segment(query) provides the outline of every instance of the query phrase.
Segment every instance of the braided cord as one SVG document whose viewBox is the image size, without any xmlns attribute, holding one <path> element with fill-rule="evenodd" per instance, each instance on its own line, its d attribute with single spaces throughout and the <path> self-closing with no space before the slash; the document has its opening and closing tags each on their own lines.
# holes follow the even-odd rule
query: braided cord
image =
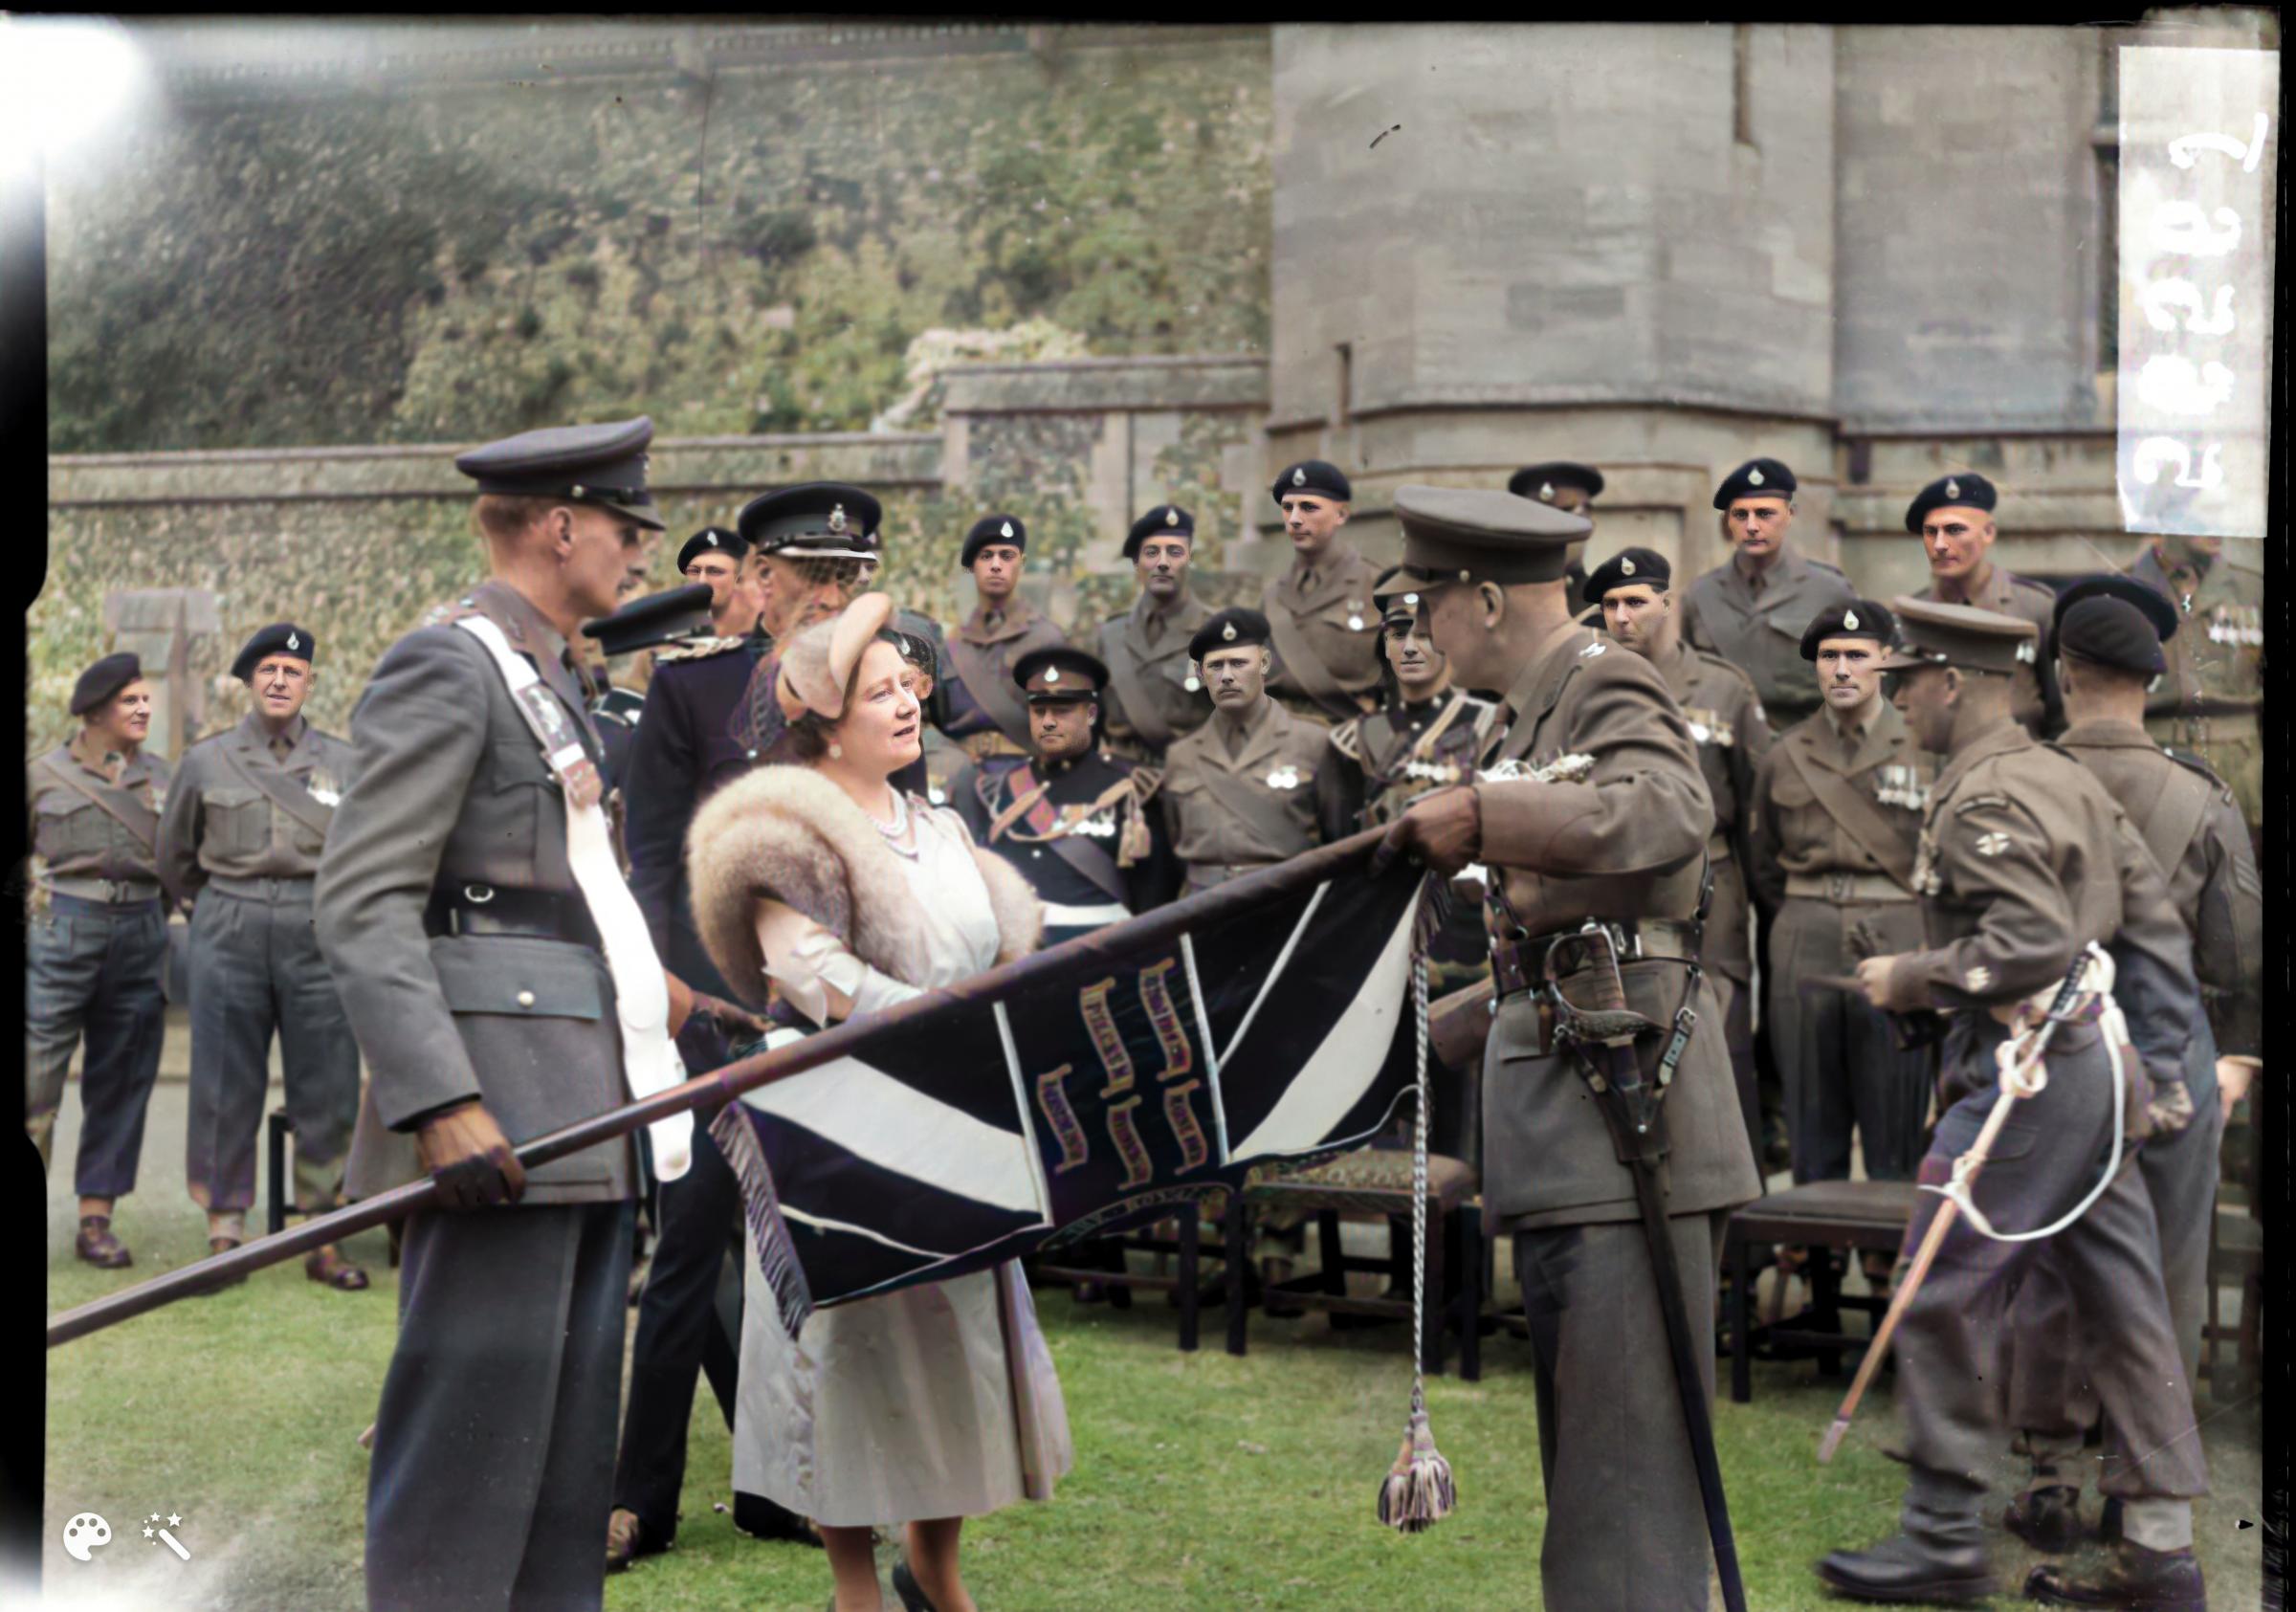
<svg viewBox="0 0 2296 1612">
<path fill-rule="evenodd" d="M 1415 948 L 1413 959 L 1413 989 L 1416 1036 L 1416 1076 L 1413 1169 L 1413 1385 L 1412 1405 L 1414 1413 L 1424 1412 L 1424 1334 L 1425 1294 L 1426 1212 L 1430 1093 L 1427 1068 L 1428 1029 L 1427 964 L 1424 952 Z"/>
</svg>

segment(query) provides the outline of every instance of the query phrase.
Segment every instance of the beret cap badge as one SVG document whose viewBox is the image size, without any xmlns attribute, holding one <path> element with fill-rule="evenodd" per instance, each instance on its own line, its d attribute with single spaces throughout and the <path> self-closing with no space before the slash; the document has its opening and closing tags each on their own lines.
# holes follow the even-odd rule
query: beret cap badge
<svg viewBox="0 0 2296 1612">
<path fill-rule="evenodd" d="M 1623 575 L 1631 576 L 1635 574 L 1636 567 L 1631 558 L 1623 558 L 1621 562 Z"/>
<path fill-rule="evenodd" d="M 1755 467 L 1750 470 L 1747 475 L 1747 478 L 1750 484 L 1758 486 L 1763 484 L 1765 478 L 1759 468 Z"/>
<path fill-rule="evenodd" d="M 1003 538 L 1011 539 L 1014 535 L 1014 528 L 1008 519 L 1001 525 L 1000 534 Z"/>
<path fill-rule="evenodd" d="M 1181 522 L 1179 511 L 1176 506 L 1167 508 L 1165 523 L 1170 526 L 1178 526 Z"/>
<path fill-rule="evenodd" d="M 286 640 L 286 648 L 291 651 L 299 650 L 299 641 L 298 635 L 291 631 Z"/>
<path fill-rule="evenodd" d="M 1232 621 L 1224 626 L 1222 637 L 1225 641 L 1233 642 L 1238 636 L 1235 625 Z"/>
<path fill-rule="evenodd" d="M 1555 488 L 1551 482 L 1542 482 L 1538 492 L 1538 497 L 1541 501 L 1552 503 L 1555 497 Z"/>
<path fill-rule="evenodd" d="M 1854 630 L 1859 625 L 1858 618 L 1854 610 L 1844 610 L 1843 618 L 1843 625 L 1845 630 Z"/>
<path fill-rule="evenodd" d="M 1292 485 L 1296 486 L 1305 486 L 1306 480 L 1304 467 L 1294 467 L 1291 477 Z"/>
<path fill-rule="evenodd" d="M 1945 496 L 1949 497 L 1957 497 L 1960 494 L 1960 488 L 1957 479 L 1949 477 L 1944 486 Z"/>
</svg>

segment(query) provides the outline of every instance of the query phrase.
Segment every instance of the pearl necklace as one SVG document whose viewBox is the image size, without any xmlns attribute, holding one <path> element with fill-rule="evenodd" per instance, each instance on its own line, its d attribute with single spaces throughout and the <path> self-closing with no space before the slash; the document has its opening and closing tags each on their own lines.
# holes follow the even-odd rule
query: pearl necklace
<svg viewBox="0 0 2296 1612">
<path fill-rule="evenodd" d="M 888 843 L 890 849 L 902 856 L 915 860 L 920 853 L 914 845 L 906 846 L 898 843 L 910 833 L 910 816 L 905 795 L 897 789 L 894 791 L 894 816 L 890 824 L 876 819 L 873 814 L 869 814 L 872 825 Z"/>
</svg>

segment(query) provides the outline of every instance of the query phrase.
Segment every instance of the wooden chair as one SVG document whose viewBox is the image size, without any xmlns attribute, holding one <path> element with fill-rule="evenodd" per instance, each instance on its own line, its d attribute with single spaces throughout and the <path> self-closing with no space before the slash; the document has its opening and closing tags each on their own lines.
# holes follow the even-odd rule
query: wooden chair
<svg viewBox="0 0 2296 1612">
<path fill-rule="evenodd" d="M 1817 1358 L 1824 1376 L 1838 1375 L 1843 1352 L 1863 1350 L 1870 1336 L 1845 1332 L 1841 1315 L 1845 1309 L 1864 1312 L 1874 1326 L 1888 1306 L 1886 1297 L 1843 1295 L 1830 1260 L 1813 1260 L 1809 1269 L 1812 1295 L 1810 1306 L 1772 1326 L 1754 1324 L 1751 1294 L 1759 1265 L 1773 1246 L 1898 1251 L 1918 1199 L 1914 1182 L 1830 1181 L 1807 1183 L 1769 1195 L 1734 1211 L 1726 1231 L 1725 1261 L 1731 1277 L 1727 1314 L 1732 1362 L 1732 1399 L 1742 1403 L 1751 1400 L 1751 1362 L 1758 1351 L 1764 1358 Z"/>
<path fill-rule="evenodd" d="M 1130 1309 L 1133 1289 L 1176 1292 L 1180 1310 L 1179 1349 L 1193 1353 L 1199 1346 L 1201 1311 L 1205 1298 L 1201 1265 L 1206 1257 L 1223 1263 L 1225 1290 L 1236 1292 L 1239 1261 L 1230 1252 L 1240 1247 L 1230 1235 L 1212 1243 L 1203 1239 L 1202 1223 L 1207 1219 L 1225 1225 L 1227 1210 L 1221 1199 L 1234 1200 L 1234 1194 L 1218 1194 L 1206 1202 L 1131 1232 L 1087 1239 L 1041 1251 L 1029 1264 L 1033 1278 L 1075 1287 L 1090 1283 L 1103 1287 L 1112 1309 Z M 1156 1255 L 1156 1271 L 1135 1271 L 1127 1255 L 1133 1250 Z M 1160 1273 L 1167 1258 L 1176 1263 L 1173 1274 Z"/>
</svg>

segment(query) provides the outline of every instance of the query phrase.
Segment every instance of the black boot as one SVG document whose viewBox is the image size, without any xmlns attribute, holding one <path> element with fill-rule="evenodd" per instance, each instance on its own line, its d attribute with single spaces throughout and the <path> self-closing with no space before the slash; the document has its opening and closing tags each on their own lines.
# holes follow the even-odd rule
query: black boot
<svg viewBox="0 0 2296 1612">
<path fill-rule="evenodd" d="M 2206 1599 L 2200 1567 L 2191 1548 L 2169 1552 L 2151 1551 L 2125 1538 L 2115 1545 L 2103 1570 L 2090 1577 L 2077 1578 L 2063 1564 L 2037 1566 L 2025 1581 L 2027 1598 L 2044 1605 L 2115 1609 L 2119 1612 L 2206 1612 Z"/>
<path fill-rule="evenodd" d="M 1833 1552 L 1815 1566 L 1820 1579 L 1838 1592 L 1852 1599 L 1877 1602 L 1919 1604 L 1967 1604 L 1982 1601 L 1997 1592 L 1997 1581 L 1988 1569 L 1982 1542 L 1946 1546 L 1920 1541 L 1903 1533 L 1865 1552 Z"/>
<path fill-rule="evenodd" d="M 2069 1485 L 2050 1484 L 2026 1490 L 2012 1501 L 2002 1517 L 2006 1529 L 2036 1550 L 2051 1555 L 2062 1555 L 2073 1550 L 2083 1537 L 2079 1515 L 2080 1490 Z"/>
</svg>

